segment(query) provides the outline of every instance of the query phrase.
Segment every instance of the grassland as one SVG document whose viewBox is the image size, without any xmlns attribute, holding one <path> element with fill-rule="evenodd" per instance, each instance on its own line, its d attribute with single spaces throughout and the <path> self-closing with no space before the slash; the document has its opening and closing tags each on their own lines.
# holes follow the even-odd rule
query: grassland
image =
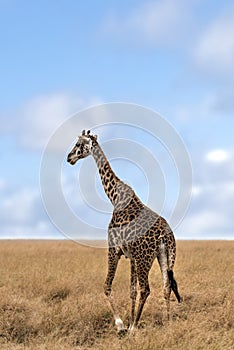
<svg viewBox="0 0 234 350">
<path fill-rule="evenodd" d="M 151 294 L 147 301 L 138 330 L 132 337 L 127 336 L 121 339 L 117 338 L 111 314 L 103 294 L 103 285 L 107 267 L 106 250 L 85 247 L 69 241 L 0 241 L 0 349 L 19 350 L 56 350 L 87 349 L 107 350 L 111 349 L 134 350 L 173 349 L 194 349 L 229 350 L 234 349 L 234 242 L 214 241 L 179 242 L 175 272 L 183 302 L 179 305 L 172 296 L 171 304 L 173 317 L 170 323 L 166 322 L 164 303 L 162 297 L 162 286 L 160 272 L 156 262 L 150 273 Z M 127 324 L 129 317 L 130 304 L 129 291 L 129 261 L 122 257 L 113 287 L 114 294 L 118 303 L 121 315 Z"/>
</svg>

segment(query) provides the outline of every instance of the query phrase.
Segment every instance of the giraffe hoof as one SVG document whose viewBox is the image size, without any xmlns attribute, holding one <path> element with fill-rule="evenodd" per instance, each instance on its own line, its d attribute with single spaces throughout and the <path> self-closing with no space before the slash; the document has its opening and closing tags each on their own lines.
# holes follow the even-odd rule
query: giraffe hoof
<svg viewBox="0 0 234 350">
<path fill-rule="evenodd" d="M 130 325 L 128 329 L 128 333 L 131 337 L 132 336 L 134 335 L 136 331 L 136 327 L 134 325 Z"/>
</svg>

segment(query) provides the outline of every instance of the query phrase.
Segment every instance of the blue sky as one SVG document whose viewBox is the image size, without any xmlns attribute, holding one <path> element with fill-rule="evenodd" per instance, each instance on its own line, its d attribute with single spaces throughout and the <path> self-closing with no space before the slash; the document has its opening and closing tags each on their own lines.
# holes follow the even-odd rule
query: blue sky
<svg viewBox="0 0 234 350">
<path fill-rule="evenodd" d="M 234 183 L 234 143 L 233 139 L 234 121 L 234 6 L 232 1 L 191 0 L 123 1 L 96 2 L 86 1 L 33 1 L 0 0 L 0 34 L 1 58 L 0 155 L 1 162 L 0 183 L 0 238 L 63 237 L 50 222 L 42 203 L 39 181 L 41 158 L 46 145 L 54 131 L 73 114 L 96 104 L 115 102 L 134 103 L 157 111 L 175 128 L 182 138 L 190 155 L 193 172 L 193 194 L 189 209 L 182 223 L 175 231 L 177 238 L 186 239 L 233 239 L 234 225 L 233 221 Z M 142 172 L 137 176 L 136 168 L 129 166 L 126 173 L 130 178 L 133 171 L 134 175 L 129 181 L 143 200 L 147 199 Z M 67 196 L 77 190 L 77 167 L 67 169 L 67 179 L 75 181 L 73 187 L 65 189 Z M 100 129 L 100 143 L 112 138 L 113 131 L 109 128 L 105 132 Z M 115 170 L 119 175 L 126 169 L 126 163 L 115 161 Z M 82 210 L 84 203 L 78 198 L 76 211 Z M 147 143 L 146 137 L 139 135 L 138 143 Z M 167 193 L 173 193 L 172 183 L 168 181 Z M 161 167 L 164 168 L 163 159 L 159 157 Z M 101 193 L 100 204 L 105 200 Z M 86 214 L 86 221 L 93 220 Z M 95 125 L 100 122 L 97 115 Z"/>
</svg>

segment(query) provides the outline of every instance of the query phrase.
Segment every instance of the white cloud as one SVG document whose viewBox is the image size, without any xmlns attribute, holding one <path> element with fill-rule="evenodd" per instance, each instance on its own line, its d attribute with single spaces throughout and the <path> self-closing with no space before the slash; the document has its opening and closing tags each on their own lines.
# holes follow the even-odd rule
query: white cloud
<svg viewBox="0 0 234 350">
<path fill-rule="evenodd" d="M 193 195 L 190 207 L 182 223 L 178 229 L 177 236 L 182 239 L 234 239 L 233 205 L 234 201 L 234 151 L 230 149 L 221 148 L 210 150 L 202 155 L 196 154 L 197 159 L 193 161 L 194 177 L 194 182 L 192 192 Z"/>
<path fill-rule="evenodd" d="M 4 179 L 0 178 L 0 192 L 4 190 L 6 187 L 6 183 Z"/>
<path fill-rule="evenodd" d="M 15 223 L 26 223 L 32 221 L 36 215 L 35 211 L 37 202 L 39 199 L 39 193 L 35 189 L 27 188 L 23 188 L 16 190 L 12 193 L 7 191 L 2 195 L 1 216 L 5 222 L 9 221 Z"/>
<path fill-rule="evenodd" d="M 135 45 L 150 44 L 150 45 L 161 44 L 159 45 L 175 44 L 175 41 L 182 37 L 184 38 L 187 32 L 185 28 L 191 25 L 191 18 L 187 2 L 180 0 L 163 0 L 161 1 L 150 1 L 141 3 L 138 7 L 133 8 L 130 13 L 127 13 L 125 17 L 119 18 L 115 15 L 109 16 L 104 25 L 104 29 L 106 33 L 124 41 L 129 41 Z"/>
<path fill-rule="evenodd" d="M 234 185 L 232 181 L 234 173 L 234 162 L 230 161 L 233 157 L 232 151 L 224 148 L 216 149 L 211 149 L 205 155 L 198 154 L 199 162 L 198 167 L 194 166 L 195 174 L 195 185 L 193 189 L 194 203 L 190 211 L 185 218 L 184 222 L 187 226 L 181 226 L 183 233 L 179 238 L 196 238 L 201 236 L 205 233 L 205 238 L 210 238 L 214 235 L 222 237 L 222 232 L 232 232 L 234 228 L 232 220 L 233 215 L 231 202 L 234 203 Z M 0 220 L 0 233 L 7 235 L 10 231 L 14 237 L 18 236 L 33 235 L 39 234 L 43 237 L 51 232 L 56 232 L 46 217 L 42 207 L 40 197 L 36 190 L 26 187 L 18 189 L 14 193 L 7 190 L 6 183 L 3 178 L 0 182 L 0 188 L 4 194 L 1 201 L 0 218 L 5 218 Z M 21 115 L 21 124 L 17 129 L 22 133 L 21 137 L 28 137 L 27 142 L 31 139 L 35 139 L 38 134 L 42 135 L 41 140 L 36 147 L 38 148 L 43 146 L 50 134 L 52 129 L 52 133 L 64 119 L 63 115 L 73 104 L 73 99 L 66 95 L 61 94 L 39 98 L 35 98 L 25 106 L 24 111 Z M 74 208 L 83 211 L 80 205 L 80 199 L 75 179 L 65 178 L 63 185 L 65 197 L 75 193 L 74 200 Z M 98 119 L 102 113 L 96 113 L 96 110 L 89 117 L 93 122 Z M 44 126 L 48 118 L 41 117 L 45 115 L 48 116 L 50 110 L 53 117 L 53 122 L 48 119 L 48 127 Z M 36 112 L 38 106 L 38 112 L 35 119 L 30 120 L 30 115 L 29 111 Z M 103 120 L 97 120 L 101 123 L 109 120 L 106 115 Z M 206 103 L 203 110 L 209 109 L 210 103 Z M 27 147 L 31 148 L 36 146 L 29 142 Z M 98 197 L 98 208 L 101 208 L 101 202 Z M 86 194 L 86 189 L 82 187 L 82 191 Z M 214 173 L 214 162 L 217 166 Z M 87 214 L 85 210 L 84 217 L 85 219 Z M 60 115 L 60 109 L 64 111 Z M 70 172 L 71 168 L 65 168 Z M 220 221 L 216 220 L 220 215 Z M 98 221 L 95 216 L 94 222 Z M 53 107 L 57 105 L 61 108 Z M 30 130 L 31 134 L 27 135 Z M 73 137 L 69 135 L 69 139 Z"/>
<path fill-rule="evenodd" d="M 233 239 L 233 227 L 230 223 L 229 213 L 221 212 L 207 208 L 203 210 L 196 212 L 190 213 L 184 220 L 181 225 L 179 234 L 179 238 L 184 239 Z"/>
<path fill-rule="evenodd" d="M 233 74 L 234 48 L 234 12 L 233 10 L 228 13 L 222 16 L 211 23 L 202 34 L 198 40 L 197 44 L 194 50 L 194 54 L 196 62 L 202 67 L 214 74 L 219 73 L 230 73 L 230 70 Z"/>
<path fill-rule="evenodd" d="M 223 177 L 223 181 L 214 182 L 211 178 L 206 182 L 206 181 L 194 186 L 194 194 L 191 206 L 181 225 L 178 230 L 178 237 L 184 239 L 234 239 L 233 208 L 232 204 L 234 201 L 234 181 L 227 181 L 227 183 Z M 207 170 L 205 167 L 204 172 Z"/>
<path fill-rule="evenodd" d="M 222 163 L 227 161 L 230 160 L 231 157 L 230 152 L 227 151 L 223 149 L 217 149 L 215 150 L 210 151 L 205 155 L 205 159 L 209 162 L 214 163 Z"/>
<path fill-rule="evenodd" d="M 33 149 L 42 149 L 46 144 L 53 133 L 71 114 L 90 106 L 98 102 L 98 99 L 92 98 L 94 99 L 85 100 L 73 95 L 71 95 L 64 93 L 57 93 L 49 95 L 38 96 L 27 102 L 20 111 L 20 121 L 18 128 L 20 141 L 26 148 Z"/>
<path fill-rule="evenodd" d="M 64 238 L 64 236 L 56 231 L 54 229 L 51 224 L 47 221 L 43 221 L 33 224 L 18 224 L 18 225 L 10 223 L 1 227 L 0 234 L 0 239 L 60 239 Z"/>
<path fill-rule="evenodd" d="M 224 90 L 223 86 L 218 92 L 214 99 L 212 107 L 216 114 L 228 116 L 232 117 L 233 116 L 234 108 L 234 88 L 230 89 L 230 85 L 228 85 Z"/>
<path fill-rule="evenodd" d="M 23 107 L 22 114 L 22 130 L 21 141 L 26 147 L 33 148 L 40 148 L 44 146 L 45 142 L 49 137 L 54 130 L 71 112 L 75 105 L 73 100 L 66 95 L 61 93 L 48 96 L 43 96 L 37 97 L 30 101 Z"/>
<path fill-rule="evenodd" d="M 40 194 L 37 188 L 29 187 L 21 187 L 16 189 L 15 187 L 9 184 L 2 178 L 1 183 L 4 183 L 4 187 L 0 193 L 0 239 L 15 238 L 46 238 L 58 235 L 58 234 L 50 222 L 42 206 Z"/>
<path fill-rule="evenodd" d="M 73 94 L 60 92 L 46 95 L 36 96 L 30 100 L 25 102 L 23 106 L 19 107 L 13 112 L 8 112 L 8 114 L 0 115 L 0 133 L 6 133 L 18 141 L 20 145 L 29 150 L 42 150 L 58 127 L 72 115 L 87 108 L 101 103 L 100 99 L 95 97 L 87 98 L 82 98 Z"/>
<path fill-rule="evenodd" d="M 202 190 L 201 186 L 197 185 L 193 185 L 192 190 L 192 196 L 195 197 L 199 196 L 202 192 Z"/>
</svg>

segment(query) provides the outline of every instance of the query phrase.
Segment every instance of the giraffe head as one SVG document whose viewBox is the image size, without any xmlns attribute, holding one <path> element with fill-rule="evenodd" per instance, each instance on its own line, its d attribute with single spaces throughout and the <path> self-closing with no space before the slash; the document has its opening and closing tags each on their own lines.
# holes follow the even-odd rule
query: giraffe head
<svg viewBox="0 0 234 350">
<path fill-rule="evenodd" d="M 85 158 L 90 155 L 93 147 L 93 144 L 97 142 L 97 136 L 90 135 L 90 130 L 88 130 L 86 134 L 84 129 L 82 133 L 79 137 L 75 145 L 70 152 L 67 157 L 67 161 L 72 165 L 73 165 L 80 159 Z"/>
</svg>

